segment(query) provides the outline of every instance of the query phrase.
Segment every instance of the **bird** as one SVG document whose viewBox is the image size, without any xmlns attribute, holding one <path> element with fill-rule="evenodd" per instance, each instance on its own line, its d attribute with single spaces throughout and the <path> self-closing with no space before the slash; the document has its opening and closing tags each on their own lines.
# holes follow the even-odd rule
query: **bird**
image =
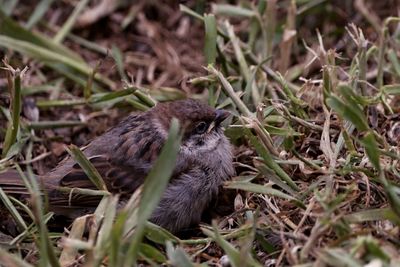
<svg viewBox="0 0 400 267">
<path fill-rule="evenodd" d="M 168 131 L 173 118 L 179 119 L 183 135 L 172 175 L 158 205 L 153 212 L 149 220 L 173 233 L 176 233 L 200 222 L 202 214 L 216 195 L 224 181 L 228 180 L 235 174 L 231 144 L 225 135 L 221 124 L 231 113 L 221 109 L 215 109 L 198 100 L 189 99 L 158 103 L 152 108 L 144 112 L 129 115 L 119 123 L 80 149 L 97 170 L 102 177 L 109 192 L 119 195 L 121 201 L 127 200 L 144 182 L 146 177 L 157 158 L 168 136 Z M 67 157 L 48 173 L 38 176 L 42 189 L 48 196 L 49 210 L 59 215 L 72 219 L 94 211 L 100 200 L 99 197 L 81 195 L 71 199 L 69 194 L 59 188 L 74 188 L 97 189 L 79 165 L 72 157 Z M 16 171 L 7 171 L 0 174 L 0 187 L 7 193 L 14 195 L 26 193 L 23 182 Z"/>
</svg>

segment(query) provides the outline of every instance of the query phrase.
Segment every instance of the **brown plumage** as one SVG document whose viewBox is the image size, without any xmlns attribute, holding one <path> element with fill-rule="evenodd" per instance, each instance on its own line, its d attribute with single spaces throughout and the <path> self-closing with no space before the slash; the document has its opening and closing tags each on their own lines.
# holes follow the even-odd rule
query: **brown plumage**
<svg viewBox="0 0 400 267">
<path fill-rule="evenodd" d="M 134 114 L 129 116 L 114 127 L 95 139 L 82 149 L 87 158 L 92 162 L 103 178 L 109 191 L 116 194 L 120 194 L 120 200 L 126 200 L 142 184 L 158 155 L 166 139 L 171 120 L 174 116 L 179 120 L 184 129 L 184 135 L 171 180 L 158 206 L 151 217 L 152 221 L 174 232 L 199 222 L 201 214 L 217 191 L 222 182 L 234 174 L 230 145 L 223 133 L 219 123 L 229 115 L 226 111 L 216 110 L 200 102 L 191 99 L 158 104 L 149 111 L 139 114 Z M 59 163 L 57 167 L 45 175 L 37 177 L 49 199 L 49 209 L 59 215 L 67 216 L 72 219 L 80 215 L 93 211 L 99 201 L 98 197 L 78 195 L 69 200 L 69 194 L 58 190 L 60 187 L 96 189 L 80 167 L 73 159 L 67 158 Z M 14 171 L 8 171 L 0 174 L 0 187 L 9 194 L 22 198 L 27 194 L 19 175 Z"/>
</svg>

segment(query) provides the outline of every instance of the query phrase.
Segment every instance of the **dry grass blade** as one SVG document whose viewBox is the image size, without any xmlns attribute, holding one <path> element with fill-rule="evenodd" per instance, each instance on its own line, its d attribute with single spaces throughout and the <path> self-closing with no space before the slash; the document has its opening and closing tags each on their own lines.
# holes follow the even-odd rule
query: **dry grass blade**
<svg viewBox="0 0 400 267">
<path fill-rule="evenodd" d="M 240 112 L 244 115 L 248 117 L 252 117 L 252 113 L 250 111 L 243 102 L 238 96 L 235 92 L 230 84 L 226 79 L 221 72 L 217 71 L 214 67 L 210 66 L 209 65 L 208 70 L 208 71 L 217 76 L 220 81 L 221 82 L 226 93 L 232 100 L 233 102 L 237 107 Z"/>
<path fill-rule="evenodd" d="M 94 265 L 100 266 L 103 259 L 109 252 L 108 252 L 112 244 L 112 235 L 114 234 L 112 230 L 113 229 L 117 212 L 118 200 L 118 196 L 110 196 L 112 197 L 107 197 L 108 201 L 105 209 L 104 216 L 102 223 L 97 235 L 96 240 L 96 244 L 93 251 L 94 257 Z"/>
<path fill-rule="evenodd" d="M 19 267 L 32 267 L 34 266 L 21 259 L 15 255 L 7 253 L 6 251 L 1 248 L 0 249 L 0 258 L 3 265 L 4 263 L 4 266 Z"/>
<path fill-rule="evenodd" d="M 59 259 L 61 267 L 68 266 L 69 266 L 75 262 L 78 254 L 78 249 L 77 251 L 76 247 L 70 246 L 64 246 Z M 88 216 L 84 216 L 78 218 L 73 221 L 72 227 L 68 236 L 69 239 L 82 239 L 84 232 L 86 223 Z"/>
</svg>

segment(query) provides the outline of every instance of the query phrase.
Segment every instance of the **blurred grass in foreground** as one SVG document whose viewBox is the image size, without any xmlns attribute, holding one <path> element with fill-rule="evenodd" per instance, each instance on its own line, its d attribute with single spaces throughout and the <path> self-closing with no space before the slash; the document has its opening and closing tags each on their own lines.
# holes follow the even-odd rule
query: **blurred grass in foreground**
<svg viewBox="0 0 400 267">
<path fill-rule="evenodd" d="M 35 200 L 31 208 L 0 191 L 0 198 L 11 213 L 21 233 L 0 249 L 0 260 L 11 266 L 31 266 L 21 258 L 29 252 L 37 257 L 39 266 L 70 266 L 75 263 L 87 266 L 131 266 L 139 260 L 149 265 L 195 266 L 214 242 L 224 256 L 208 256 L 206 264 L 229 261 L 232 266 L 294 265 L 309 266 L 362 266 L 375 261 L 387 266 L 400 264 L 398 236 L 400 219 L 399 126 L 400 64 L 398 59 L 399 31 L 394 29 L 400 20 L 394 17 L 386 18 L 378 28 L 379 39 L 371 43 L 360 28 L 351 24 L 346 28 L 351 54 L 342 54 L 324 45 L 324 36 L 315 31 L 314 42 L 304 41 L 302 45 L 297 44 L 298 27 L 295 22 L 304 17 L 316 5 L 322 13 L 330 14 L 322 1 L 286 1 L 286 19 L 278 19 L 278 1 L 260 1 L 255 5 L 245 1 L 240 5 L 212 4 L 211 14 L 200 14 L 182 5 L 181 11 L 204 23 L 205 35 L 204 53 L 207 64 L 207 75 L 191 79 L 192 84 L 207 88 L 209 105 L 230 109 L 236 116 L 225 132 L 238 149 L 236 166 L 239 175 L 225 185 L 226 189 L 237 190 L 234 213 L 227 218 L 201 228 L 206 237 L 183 240 L 146 221 L 166 184 L 179 146 L 178 124 L 171 127 L 168 141 L 140 193 L 136 192 L 123 210 L 117 211 L 118 197 L 109 195 L 104 189 L 102 181 L 75 146 L 70 151 L 100 189 L 92 192 L 77 189 L 75 193 L 104 195 L 95 213 L 76 219 L 67 234 L 50 233 L 45 224 L 53 215 L 44 211 L 39 189 L 29 164 L 27 168 L 26 186 Z M 131 86 L 118 90 L 115 83 L 94 70 L 76 53 L 61 44 L 68 34 L 77 15 L 88 1 L 80 1 L 73 14 L 53 39 L 30 30 L 45 12 L 41 9 L 34 12 L 24 28 L 10 18 L 11 10 L 0 11 L 0 46 L 8 51 L 12 50 L 43 64 L 59 74 L 57 83 L 70 78 L 82 87 L 82 95 L 69 99 L 54 99 L 37 101 L 37 107 L 41 110 L 63 107 L 87 106 L 94 109 L 118 108 L 121 103 L 129 105 L 131 109 L 147 110 L 158 100 L 181 98 L 182 94 L 172 89 L 152 90 Z M 32 159 L 32 147 L 37 129 L 84 126 L 84 121 L 20 121 L 21 95 L 47 91 L 45 83 L 42 88 L 21 88 L 21 72 L 9 69 L 8 88 L 11 101 L 10 108 L 1 107 L 9 126 L 4 143 L 0 170 L 19 165 L 12 157 L 22 154 L 29 163 Z M 124 76 L 119 50 L 114 47 L 113 52 L 120 74 Z M 269 240 L 271 234 L 279 236 L 281 247 Z M 48 9 L 52 1 L 41 1 L 37 8 Z M 31 225 L 23 220 L 25 212 L 33 220 Z M 143 237 L 153 242 L 143 242 Z M 244 21 L 247 27 L 239 24 Z"/>
</svg>

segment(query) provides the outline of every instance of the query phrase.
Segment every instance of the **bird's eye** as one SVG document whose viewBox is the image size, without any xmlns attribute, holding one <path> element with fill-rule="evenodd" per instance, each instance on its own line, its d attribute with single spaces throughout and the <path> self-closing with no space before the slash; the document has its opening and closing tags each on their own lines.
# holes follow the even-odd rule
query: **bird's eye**
<svg viewBox="0 0 400 267">
<path fill-rule="evenodd" d="M 202 121 L 203 122 L 198 123 L 195 129 L 195 132 L 198 134 L 204 134 L 202 133 L 206 132 L 207 128 L 208 128 L 208 124 L 206 122 Z"/>
</svg>

